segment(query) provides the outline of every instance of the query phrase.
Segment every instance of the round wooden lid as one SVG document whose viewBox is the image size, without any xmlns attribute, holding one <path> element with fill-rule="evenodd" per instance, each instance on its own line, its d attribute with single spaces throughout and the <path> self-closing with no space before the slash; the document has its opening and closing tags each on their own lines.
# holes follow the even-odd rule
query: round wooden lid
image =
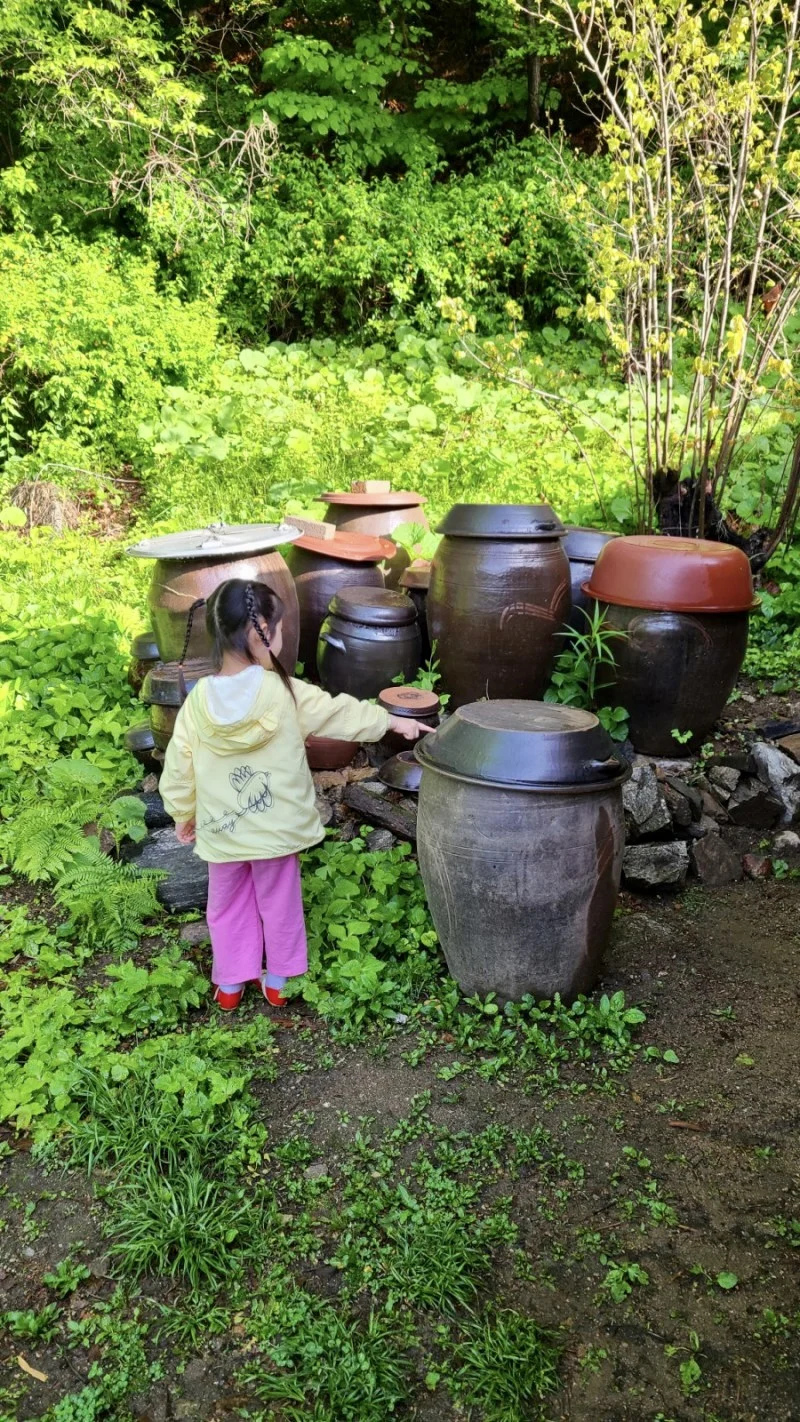
<svg viewBox="0 0 800 1422">
<path fill-rule="evenodd" d="M 378 703 L 391 714 L 409 717 L 429 716 L 439 710 L 439 697 L 433 692 L 413 687 L 394 685 L 378 693 Z"/>
</svg>

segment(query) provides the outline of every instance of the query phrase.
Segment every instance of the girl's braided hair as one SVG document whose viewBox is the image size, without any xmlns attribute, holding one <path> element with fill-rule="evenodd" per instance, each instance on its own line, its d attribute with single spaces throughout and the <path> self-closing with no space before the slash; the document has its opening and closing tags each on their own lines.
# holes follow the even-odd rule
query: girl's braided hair
<svg viewBox="0 0 800 1422">
<path fill-rule="evenodd" d="M 218 668 L 226 651 L 234 652 L 255 664 L 249 645 L 249 634 L 252 628 L 270 653 L 271 666 L 294 698 L 289 675 L 271 651 L 271 640 L 284 614 L 284 602 L 275 592 L 263 583 L 238 579 L 230 579 L 219 586 L 208 599 L 206 618 L 207 631 L 214 647 L 214 659 Z M 190 635 L 189 628 L 186 644 Z"/>
</svg>

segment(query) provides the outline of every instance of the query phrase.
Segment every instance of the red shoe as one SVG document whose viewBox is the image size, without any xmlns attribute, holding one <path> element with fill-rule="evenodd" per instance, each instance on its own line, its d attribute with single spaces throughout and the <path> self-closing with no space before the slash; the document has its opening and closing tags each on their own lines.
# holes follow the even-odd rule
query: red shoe
<svg viewBox="0 0 800 1422">
<path fill-rule="evenodd" d="M 259 979 L 259 986 L 265 999 L 270 1006 L 277 1008 L 283 1007 L 287 1005 L 288 1000 L 279 989 L 267 986 L 263 979 Z"/>
<path fill-rule="evenodd" d="M 239 1007 L 243 994 L 243 989 L 233 993 L 224 992 L 217 986 L 214 992 L 214 1000 L 223 1011 L 232 1011 Z"/>
</svg>

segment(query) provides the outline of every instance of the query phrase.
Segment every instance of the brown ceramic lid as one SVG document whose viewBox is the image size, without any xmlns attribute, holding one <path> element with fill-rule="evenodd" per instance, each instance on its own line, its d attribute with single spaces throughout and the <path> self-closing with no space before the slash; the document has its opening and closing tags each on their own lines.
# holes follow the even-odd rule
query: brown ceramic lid
<svg viewBox="0 0 800 1422">
<path fill-rule="evenodd" d="M 436 531 L 447 537 L 458 537 L 522 541 L 559 539 L 566 530 L 550 505 L 460 503 L 452 507 Z"/>
<path fill-rule="evenodd" d="M 417 612 L 412 601 L 401 591 L 370 586 L 366 587 L 353 585 L 340 589 L 331 600 L 328 612 L 333 616 L 338 616 L 350 621 L 376 626 L 396 626 L 412 623 L 417 620 Z"/>
<path fill-rule="evenodd" d="M 439 709 L 439 698 L 434 692 L 406 686 L 392 686 L 380 692 L 377 702 L 391 714 L 413 718 L 434 715 Z"/>
<path fill-rule="evenodd" d="M 413 750 L 406 750 L 386 761 L 379 771 L 378 779 L 388 787 L 408 793 L 418 793 L 422 777 L 422 767 L 416 759 Z"/>
<path fill-rule="evenodd" d="M 392 559 L 396 553 L 396 545 L 388 539 L 354 532 L 338 531 L 331 540 L 304 534 L 295 541 L 294 546 L 304 550 L 343 561 L 356 563 L 377 562 Z"/>
<path fill-rule="evenodd" d="M 131 646 L 131 655 L 135 658 L 142 661 L 159 661 L 160 655 L 153 631 L 149 630 L 138 634 L 133 639 Z"/>
<path fill-rule="evenodd" d="M 581 526 L 567 526 L 562 545 L 570 561 L 589 563 L 594 563 L 605 544 L 621 535 Z"/>
<path fill-rule="evenodd" d="M 602 602 L 636 608 L 695 613 L 728 613 L 750 611 L 756 604 L 749 561 L 742 551 L 728 544 L 678 537 L 637 535 L 616 538 L 606 544 L 598 555 L 590 581 L 582 586 L 588 595 Z"/>
<path fill-rule="evenodd" d="M 376 494 L 341 492 L 323 493 L 318 496 L 318 501 L 333 505 L 384 508 L 402 508 L 422 505 L 427 501 L 425 497 L 413 492 L 403 491 Z"/>
<path fill-rule="evenodd" d="M 402 574 L 400 578 L 400 585 L 405 588 L 417 590 L 427 590 L 430 584 L 431 574 L 431 564 L 427 562 L 412 563 Z"/>
</svg>

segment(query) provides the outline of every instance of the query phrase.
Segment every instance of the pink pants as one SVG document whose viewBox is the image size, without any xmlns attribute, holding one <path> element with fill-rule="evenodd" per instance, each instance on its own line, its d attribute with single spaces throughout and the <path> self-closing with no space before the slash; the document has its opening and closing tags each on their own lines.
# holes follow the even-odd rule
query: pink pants
<svg viewBox="0 0 800 1422">
<path fill-rule="evenodd" d="M 212 982 L 216 984 L 235 984 L 257 979 L 264 967 L 266 948 L 266 968 L 269 973 L 289 978 L 304 973 L 307 967 L 307 948 L 302 899 L 299 856 L 291 855 L 280 858 L 247 862 L 208 863 L 209 885 L 207 919 L 213 950 Z"/>
</svg>

